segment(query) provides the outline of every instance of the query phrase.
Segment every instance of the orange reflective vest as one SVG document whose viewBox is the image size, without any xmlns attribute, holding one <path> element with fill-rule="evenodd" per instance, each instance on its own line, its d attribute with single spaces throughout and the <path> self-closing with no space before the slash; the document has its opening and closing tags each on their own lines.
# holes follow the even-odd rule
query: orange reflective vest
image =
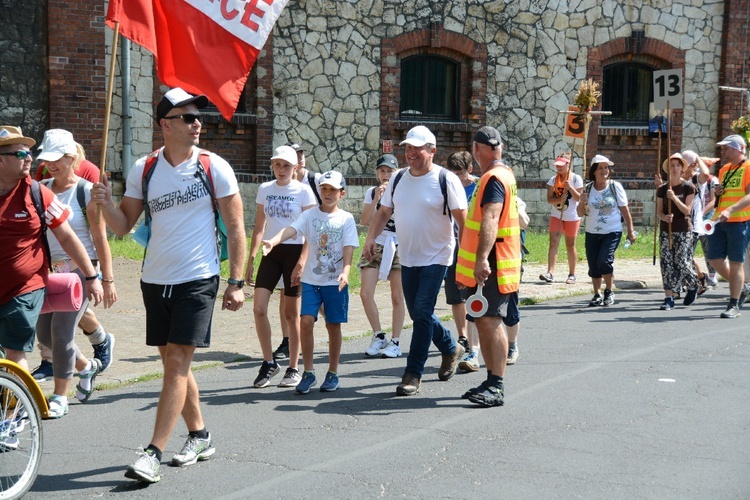
<svg viewBox="0 0 750 500">
<path fill-rule="evenodd" d="M 718 176 L 721 183 L 724 187 L 724 192 L 720 197 L 716 212 L 717 214 L 738 202 L 741 198 L 745 196 L 747 187 L 750 182 L 750 162 L 744 159 L 736 168 L 732 168 L 732 165 L 728 163 L 721 168 Z M 738 211 L 734 212 L 728 220 L 728 222 L 742 222 L 750 220 L 750 206 Z"/>
<path fill-rule="evenodd" d="M 505 201 L 498 225 L 496 236 L 495 251 L 497 262 L 497 282 L 500 293 L 507 294 L 518 291 L 520 281 L 521 255 L 520 229 L 518 220 L 517 189 L 514 175 L 509 169 L 502 166 L 498 166 L 483 174 L 473 194 L 465 223 L 458 255 L 456 271 L 456 281 L 470 287 L 476 286 L 474 272 L 483 212 L 481 205 L 486 185 L 491 177 L 495 177 L 503 185 L 505 192 Z"/>
</svg>

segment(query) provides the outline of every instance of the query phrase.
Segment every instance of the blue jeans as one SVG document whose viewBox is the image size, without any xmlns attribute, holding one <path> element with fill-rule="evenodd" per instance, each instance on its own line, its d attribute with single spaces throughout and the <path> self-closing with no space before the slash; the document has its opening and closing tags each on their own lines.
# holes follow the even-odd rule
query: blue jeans
<svg viewBox="0 0 750 500">
<path fill-rule="evenodd" d="M 405 302 L 410 316 L 413 321 L 413 330 L 408 358 L 405 372 L 417 375 L 421 380 L 431 341 L 443 355 L 454 355 L 457 345 L 450 332 L 440 321 L 434 313 L 436 301 L 448 267 L 440 265 L 431 265 L 419 267 L 410 267 L 402 266 L 401 273 Z"/>
</svg>

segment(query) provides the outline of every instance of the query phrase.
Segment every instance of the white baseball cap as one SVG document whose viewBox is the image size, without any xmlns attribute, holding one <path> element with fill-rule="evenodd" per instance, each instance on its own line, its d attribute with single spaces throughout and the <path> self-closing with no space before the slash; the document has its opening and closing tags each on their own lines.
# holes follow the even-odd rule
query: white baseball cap
<svg viewBox="0 0 750 500">
<path fill-rule="evenodd" d="M 716 144 L 722 146 L 727 146 L 738 151 L 743 152 L 745 151 L 746 143 L 745 139 L 742 136 L 735 134 L 726 137 L 721 141 Z"/>
<path fill-rule="evenodd" d="M 271 160 L 280 159 L 286 161 L 294 166 L 298 164 L 298 157 L 296 151 L 292 147 L 284 145 L 279 147 L 275 149 L 275 153 Z"/>
<path fill-rule="evenodd" d="M 40 160 L 53 162 L 58 160 L 66 154 L 77 155 L 77 149 L 76 143 L 71 132 L 61 129 L 50 129 L 45 132 L 42 142 L 39 147 L 40 153 L 37 158 Z"/>
<path fill-rule="evenodd" d="M 317 183 L 320 186 L 326 184 L 331 186 L 337 189 L 346 189 L 346 184 L 345 180 L 343 176 L 339 171 L 332 170 L 323 174 L 318 178 Z"/>
<path fill-rule="evenodd" d="M 427 144 L 436 145 L 436 139 L 434 135 L 427 127 L 421 125 L 412 128 L 408 132 L 405 140 L 400 143 L 400 145 L 408 144 L 417 147 L 421 147 Z"/>
</svg>

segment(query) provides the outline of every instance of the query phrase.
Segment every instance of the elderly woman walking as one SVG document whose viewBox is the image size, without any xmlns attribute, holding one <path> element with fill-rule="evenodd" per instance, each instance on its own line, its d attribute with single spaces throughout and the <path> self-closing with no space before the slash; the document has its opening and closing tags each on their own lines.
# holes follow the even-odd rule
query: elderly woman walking
<svg viewBox="0 0 750 500">
<path fill-rule="evenodd" d="M 627 240 L 633 243 L 636 237 L 625 191 L 621 183 L 611 180 L 611 167 L 615 164 L 603 155 L 596 155 L 591 161 L 587 176 L 589 181 L 582 194 L 577 208 L 579 216 L 586 215 L 585 247 L 589 270 L 588 274 L 592 280 L 594 295 L 588 306 L 609 306 L 614 304 L 614 295 L 612 290 L 614 278 L 613 270 L 614 254 L 621 240 L 624 223 L 627 230 Z M 605 287 L 602 296 L 601 289 L 602 281 Z"/>
</svg>

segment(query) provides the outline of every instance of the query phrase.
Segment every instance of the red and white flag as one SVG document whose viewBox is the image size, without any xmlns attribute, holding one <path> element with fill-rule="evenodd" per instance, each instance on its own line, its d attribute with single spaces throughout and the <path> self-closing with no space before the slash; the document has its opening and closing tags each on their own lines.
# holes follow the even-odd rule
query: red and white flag
<svg viewBox="0 0 750 500">
<path fill-rule="evenodd" d="M 158 76 L 163 83 L 172 87 L 180 87 L 193 94 L 205 94 L 227 120 L 233 115 L 250 71 L 288 0 L 111 0 L 105 21 L 113 30 L 115 22 L 119 22 L 122 35 L 152 52 L 155 56 Z"/>
</svg>

